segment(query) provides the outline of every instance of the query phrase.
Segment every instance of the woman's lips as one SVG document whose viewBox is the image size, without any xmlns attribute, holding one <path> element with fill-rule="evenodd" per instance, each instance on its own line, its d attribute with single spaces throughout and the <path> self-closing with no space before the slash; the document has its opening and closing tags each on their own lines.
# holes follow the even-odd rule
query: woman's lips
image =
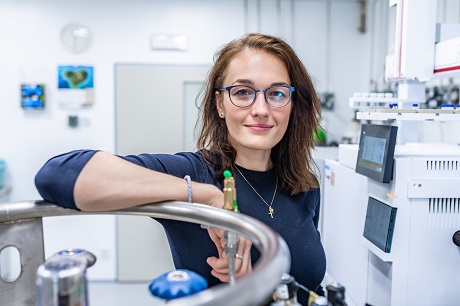
<svg viewBox="0 0 460 306">
<path fill-rule="evenodd" d="M 267 131 L 272 128 L 272 125 L 262 124 L 249 124 L 245 126 L 254 131 L 261 132 Z"/>
</svg>

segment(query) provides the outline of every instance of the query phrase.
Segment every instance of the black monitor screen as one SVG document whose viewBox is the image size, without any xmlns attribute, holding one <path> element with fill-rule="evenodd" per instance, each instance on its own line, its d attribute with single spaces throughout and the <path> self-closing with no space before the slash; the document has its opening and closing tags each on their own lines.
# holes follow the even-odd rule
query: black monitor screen
<svg viewBox="0 0 460 306">
<path fill-rule="evenodd" d="M 397 209 L 375 199 L 371 197 L 369 197 L 364 229 L 363 236 L 383 251 L 387 253 L 391 252 L 391 246 Z"/>
<path fill-rule="evenodd" d="M 392 177 L 393 164 L 395 144 L 396 144 L 397 127 L 393 126 L 366 124 L 363 123 L 361 133 L 356 168 L 356 172 L 364 175 L 379 182 L 388 183 L 391 181 Z"/>
</svg>

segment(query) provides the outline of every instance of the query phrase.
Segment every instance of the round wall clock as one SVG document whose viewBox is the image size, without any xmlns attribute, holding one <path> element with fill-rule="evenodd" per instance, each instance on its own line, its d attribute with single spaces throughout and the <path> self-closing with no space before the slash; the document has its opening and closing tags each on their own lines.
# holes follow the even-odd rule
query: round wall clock
<svg viewBox="0 0 460 306">
<path fill-rule="evenodd" d="M 88 27 L 78 24 L 69 24 L 64 27 L 61 32 L 61 42 L 64 47 L 69 51 L 75 53 L 81 53 L 85 51 L 90 47 L 91 43 L 91 33 Z"/>
</svg>

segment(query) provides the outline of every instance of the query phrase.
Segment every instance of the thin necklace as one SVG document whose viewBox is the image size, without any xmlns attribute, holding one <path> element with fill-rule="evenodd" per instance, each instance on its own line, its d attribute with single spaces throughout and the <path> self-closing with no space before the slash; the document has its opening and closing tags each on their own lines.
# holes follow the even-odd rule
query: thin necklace
<svg viewBox="0 0 460 306">
<path fill-rule="evenodd" d="M 235 164 L 235 168 L 243 178 L 253 190 L 268 207 L 268 214 L 270 214 L 271 218 L 273 218 L 274 210 L 272 206 L 276 194 L 277 188 L 277 183 L 276 181 L 275 190 L 270 204 L 267 203 L 264 199 L 250 183 L 241 172 Z"/>
</svg>

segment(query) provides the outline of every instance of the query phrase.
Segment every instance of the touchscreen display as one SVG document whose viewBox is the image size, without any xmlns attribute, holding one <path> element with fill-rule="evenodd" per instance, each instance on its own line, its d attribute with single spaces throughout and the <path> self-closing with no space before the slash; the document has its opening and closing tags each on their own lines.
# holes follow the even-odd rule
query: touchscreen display
<svg viewBox="0 0 460 306">
<path fill-rule="evenodd" d="M 383 169 L 383 165 L 385 153 L 386 140 L 385 138 L 370 136 L 365 135 L 363 141 L 364 143 L 363 148 L 363 152 L 360 160 L 359 161 L 360 165 L 374 171 L 381 173 Z"/>
<path fill-rule="evenodd" d="M 379 182 L 388 183 L 391 181 L 392 177 L 394 153 L 397 133 L 397 127 L 384 125 L 363 124 L 362 127 L 359 146 L 358 156 L 356 166 L 356 172 L 364 175 Z"/>
<path fill-rule="evenodd" d="M 369 197 L 363 236 L 383 251 L 387 253 L 391 252 L 391 244 L 392 240 L 397 209 L 375 199 L 371 197 Z"/>
</svg>

